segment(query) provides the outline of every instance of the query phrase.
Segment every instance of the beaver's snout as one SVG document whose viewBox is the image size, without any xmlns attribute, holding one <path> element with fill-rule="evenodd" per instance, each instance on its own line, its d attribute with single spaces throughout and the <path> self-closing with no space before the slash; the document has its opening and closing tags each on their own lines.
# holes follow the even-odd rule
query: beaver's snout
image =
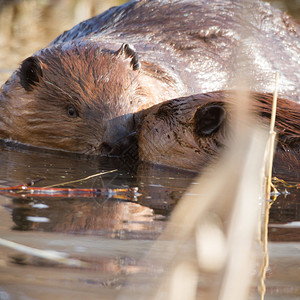
<svg viewBox="0 0 300 300">
<path fill-rule="evenodd" d="M 133 114 L 126 114 L 126 115 L 118 117 L 108 121 L 105 130 L 100 148 L 101 155 L 106 156 L 121 156 L 123 152 L 127 150 L 135 141 L 135 128 Z"/>
</svg>

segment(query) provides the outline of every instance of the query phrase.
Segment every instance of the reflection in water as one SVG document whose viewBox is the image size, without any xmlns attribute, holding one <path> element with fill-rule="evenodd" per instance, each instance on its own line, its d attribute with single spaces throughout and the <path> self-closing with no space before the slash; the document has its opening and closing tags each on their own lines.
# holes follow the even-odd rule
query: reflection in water
<svg viewBox="0 0 300 300">
<path fill-rule="evenodd" d="M 71 257 L 89 263 L 90 268 L 76 272 L 60 266 L 54 265 L 29 257 L 0 249 L 2 257 L 6 257 L 4 264 L 6 264 L 5 271 L 12 279 L 0 275 L 0 280 L 3 284 L 4 290 L 9 295 L 18 295 L 10 286 L 17 286 L 21 296 L 27 295 L 29 299 L 35 299 L 38 295 L 34 291 L 39 290 L 45 293 L 49 292 L 47 285 L 49 281 L 54 286 L 49 295 L 53 298 L 56 292 L 63 296 L 58 299 L 75 299 L 79 292 L 73 292 L 75 286 L 83 293 L 81 299 L 87 298 L 86 289 L 90 291 L 89 299 L 100 295 L 105 299 L 114 299 L 114 293 L 125 285 L 126 280 L 125 276 L 137 276 L 139 286 L 146 285 L 148 268 L 138 260 L 151 246 L 146 243 L 156 238 L 164 229 L 168 216 L 194 178 L 195 174 L 183 171 L 146 164 L 132 166 L 124 161 L 112 158 L 84 157 L 59 153 L 53 153 L 3 146 L 0 150 L 0 178 L 2 186 L 11 186 L 27 183 L 34 179 L 45 178 L 35 186 L 43 186 L 72 181 L 105 171 L 117 169 L 116 172 L 67 185 L 73 188 L 105 188 L 138 187 L 139 197 L 125 200 L 99 197 L 34 197 L 30 196 L 9 198 L 0 194 L 1 212 L 1 220 L 5 220 L 0 229 L 2 237 L 13 240 L 22 244 L 42 249 L 48 249 L 70 253 Z M 271 241 L 299 241 L 298 228 L 281 227 L 283 225 L 300 220 L 299 209 L 300 190 L 290 189 L 290 195 L 280 195 L 271 208 L 269 237 Z M 277 286 L 276 279 L 285 267 L 278 270 L 272 261 L 268 280 L 275 278 L 268 286 Z M 18 263 L 27 266 L 30 276 L 22 268 Z M 12 222 L 2 218 L 10 213 Z M 25 291 L 20 287 L 30 285 L 31 289 Z M 296 270 L 298 264 L 294 264 L 292 270 Z M 288 254 L 284 250 L 282 256 Z M 287 294 L 280 290 L 280 294 Z"/>
<path fill-rule="evenodd" d="M 161 231 L 165 220 L 194 178 L 195 174 L 189 172 L 145 164 L 137 165 L 133 168 L 124 161 L 113 158 L 89 158 L 73 155 L 54 153 L 45 153 L 28 149 L 16 151 L 10 147 L 2 147 L 0 154 L 0 178 L 6 180 L 1 182 L 7 186 L 23 184 L 37 178 L 44 178 L 37 186 L 45 186 L 80 179 L 96 173 L 117 169 L 118 171 L 73 184 L 68 187 L 77 188 L 110 188 L 137 187 L 141 196 L 123 201 L 123 199 L 95 198 L 81 198 L 21 197 L 16 198 L 5 207 L 11 210 L 15 225 L 14 229 L 23 230 L 32 230 L 102 235 L 113 237 L 137 237 L 141 235 L 145 238 L 155 238 Z M 281 194 L 272 206 L 270 214 L 270 240 L 293 241 L 300 241 L 296 228 L 284 227 L 280 225 L 300 220 L 300 213 L 299 190 L 293 189 L 289 194 Z M 281 192 L 285 189 L 278 187 Z"/>
<path fill-rule="evenodd" d="M 2 166 L 0 173 L 0 178 L 6 178 L 5 186 L 9 186 L 23 184 L 37 178 L 45 178 L 35 186 L 45 186 L 74 180 L 104 171 L 117 169 L 117 171 L 87 180 L 74 183 L 68 186 L 75 188 L 109 188 L 138 187 L 138 191 L 141 195 L 137 198 L 133 197 L 127 200 L 98 197 L 89 198 L 61 197 L 44 197 L 28 196 L 15 198 L 6 208 L 11 210 L 16 230 L 31 230 L 99 235 L 113 237 L 132 238 L 141 236 L 148 239 L 154 239 L 163 229 L 165 219 L 193 179 L 196 174 L 145 164 L 141 164 L 135 168 L 118 159 L 98 158 L 87 158 L 79 156 L 54 153 L 42 153 L 28 149 L 16 151 L 6 147 L 0 153 L 0 162 Z"/>
<path fill-rule="evenodd" d="M 290 193 L 286 195 L 282 195 L 276 199 L 276 200 L 272 205 L 270 212 L 270 219 L 269 240 L 274 241 L 279 241 L 281 242 L 286 241 L 291 242 L 300 241 L 299 227 L 300 215 L 300 191 L 296 189 L 290 189 Z M 284 187 L 282 190 L 284 191 Z"/>
<path fill-rule="evenodd" d="M 57 198 L 53 199 L 49 198 L 38 199 L 30 198 L 19 198 L 13 200 L 12 209 L 12 214 L 13 220 L 16 225 L 14 229 L 21 230 L 39 230 L 55 232 L 75 233 L 99 235 L 113 237 L 132 237 L 140 232 L 144 237 L 153 238 L 162 230 L 163 223 L 155 219 L 160 219 L 151 208 L 135 203 L 127 201 L 120 201 L 113 199 L 105 199 Z M 155 232 L 154 236 L 150 235 Z M 40 208 L 41 206 L 46 208 Z"/>
<path fill-rule="evenodd" d="M 20 254 L 1 248 L 2 257 L 5 257 L 5 271 L 10 277 L 0 275 L 3 291 L 10 297 L 26 297 L 30 299 L 38 299 L 37 293 L 49 294 L 49 299 L 99 299 L 114 299 L 113 295 L 122 287 L 128 274 L 139 274 L 139 278 L 149 270 L 139 262 L 139 258 L 150 248 L 149 243 L 162 232 L 168 215 L 194 177 L 194 174 L 147 165 L 131 166 L 117 159 L 84 157 L 59 153 L 49 153 L 27 149 L 2 146 L 0 150 L 0 172 L 1 186 L 10 186 L 24 184 L 34 179 L 45 178 L 34 186 L 44 186 L 76 180 L 105 171 L 117 169 L 118 171 L 67 185 L 73 188 L 107 188 L 138 187 L 141 197 L 126 200 L 95 197 L 35 197 L 31 196 L 10 198 L 0 194 L 0 217 L 2 221 L 0 232 L 1 237 L 35 248 L 54 250 L 68 253 L 71 257 L 89 263 L 89 269 L 74 270 Z M 12 222 L 8 219 L 7 214 L 11 215 Z M 53 286 L 49 291 L 48 283 Z M 26 265 L 26 272 L 21 268 Z M 11 289 L 12 284 L 15 288 Z"/>
</svg>

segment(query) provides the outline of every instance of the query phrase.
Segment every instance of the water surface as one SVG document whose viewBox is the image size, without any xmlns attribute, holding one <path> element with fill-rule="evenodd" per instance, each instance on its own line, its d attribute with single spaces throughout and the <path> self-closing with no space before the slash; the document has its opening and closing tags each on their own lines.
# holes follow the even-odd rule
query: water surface
<svg viewBox="0 0 300 300">
<path fill-rule="evenodd" d="M 35 186 L 44 186 L 77 180 L 95 174 L 112 170 L 116 171 L 86 180 L 68 184 L 69 188 L 109 189 L 137 187 L 140 195 L 136 197 L 130 193 L 120 196 L 77 197 L 67 196 L 56 197 L 44 195 L 38 196 L 14 196 L 0 195 L 0 237 L 12 241 L 35 248 L 52 250 L 66 253 L 89 264 L 82 269 L 63 265 L 31 256 L 0 246 L 0 299 L 79 299 L 114 299 L 126 286 L 130 276 L 138 276 L 137 287 L 142 287 L 147 283 L 149 271 L 140 260 L 150 248 L 165 227 L 170 213 L 188 186 L 193 181 L 196 175 L 188 172 L 144 164 L 129 164 L 115 158 L 86 157 L 26 149 L 10 146 L 2 145 L 0 149 L 0 182 L 2 187 L 24 184 L 42 178 Z M 288 193 L 280 195 L 272 207 L 270 215 L 270 266 L 267 279 L 267 299 L 300 299 L 300 237 L 299 233 L 300 219 L 299 209 L 300 205 L 299 189 L 287 188 Z M 259 299 L 254 287 L 253 298 Z M 279 191 L 285 191 L 285 186 L 280 186 Z"/>
</svg>

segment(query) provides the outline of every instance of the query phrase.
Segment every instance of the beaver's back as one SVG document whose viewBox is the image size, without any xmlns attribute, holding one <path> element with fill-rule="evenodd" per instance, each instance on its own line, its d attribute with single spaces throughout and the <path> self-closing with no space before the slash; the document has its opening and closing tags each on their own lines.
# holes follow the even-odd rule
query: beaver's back
<svg viewBox="0 0 300 300">
<path fill-rule="evenodd" d="M 275 70 L 280 72 L 281 78 L 279 86 L 279 91 L 281 95 L 300 102 L 300 51 L 299 26 L 284 13 L 273 8 L 270 4 L 259 1 L 211 0 L 213 1 L 197 0 L 175 1 L 144 0 L 130 2 L 118 7 L 114 7 L 100 15 L 83 22 L 56 38 L 50 45 L 62 43 L 72 40 L 77 44 L 82 39 L 96 40 L 102 47 L 115 50 L 124 42 L 133 44 L 142 60 L 159 65 L 180 77 L 187 89 L 180 96 L 196 93 L 232 88 L 232 78 L 235 70 L 246 73 L 252 80 L 251 89 L 262 92 L 273 92 Z M 251 66 L 239 59 L 241 50 L 248 56 Z"/>
</svg>

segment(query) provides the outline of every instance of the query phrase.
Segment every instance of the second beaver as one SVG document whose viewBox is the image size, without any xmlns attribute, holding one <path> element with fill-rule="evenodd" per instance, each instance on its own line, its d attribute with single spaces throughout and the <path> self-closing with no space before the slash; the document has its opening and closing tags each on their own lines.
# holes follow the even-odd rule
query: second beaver
<svg viewBox="0 0 300 300">
<path fill-rule="evenodd" d="M 140 112 L 136 114 L 135 118 L 139 128 L 137 133 L 139 157 L 143 161 L 195 171 L 199 170 L 215 159 L 228 144 L 230 132 L 230 128 L 233 124 L 232 119 L 235 97 L 233 92 L 225 91 L 211 92 L 167 101 Z M 279 98 L 276 119 L 276 127 L 278 142 L 275 162 L 280 168 L 293 166 L 295 170 L 299 170 L 300 152 L 300 105 L 285 99 Z M 269 126 L 273 98 L 272 94 L 250 93 L 251 109 L 258 118 L 253 121 Z"/>
<path fill-rule="evenodd" d="M 280 94 L 289 99 L 299 102 L 300 88 L 300 49 L 299 26 L 283 13 L 273 8 L 267 3 L 256 0 L 240 1 L 230 0 L 192 0 L 180 1 L 158 0 L 136 0 L 111 9 L 98 16 L 83 22 L 58 37 L 47 47 L 42 49 L 23 61 L 20 67 L 2 87 L 0 95 L 0 138 L 41 147 L 88 154 L 110 154 L 114 146 L 134 131 L 133 113 L 157 103 L 167 100 L 200 93 L 232 88 L 232 77 L 236 68 L 248 73 L 253 80 L 250 89 L 261 92 L 272 92 L 274 72 L 279 69 L 281 75 Z M 241 49 L 251 62 L 251 66 L 236 59 Z"/>
</svg>

